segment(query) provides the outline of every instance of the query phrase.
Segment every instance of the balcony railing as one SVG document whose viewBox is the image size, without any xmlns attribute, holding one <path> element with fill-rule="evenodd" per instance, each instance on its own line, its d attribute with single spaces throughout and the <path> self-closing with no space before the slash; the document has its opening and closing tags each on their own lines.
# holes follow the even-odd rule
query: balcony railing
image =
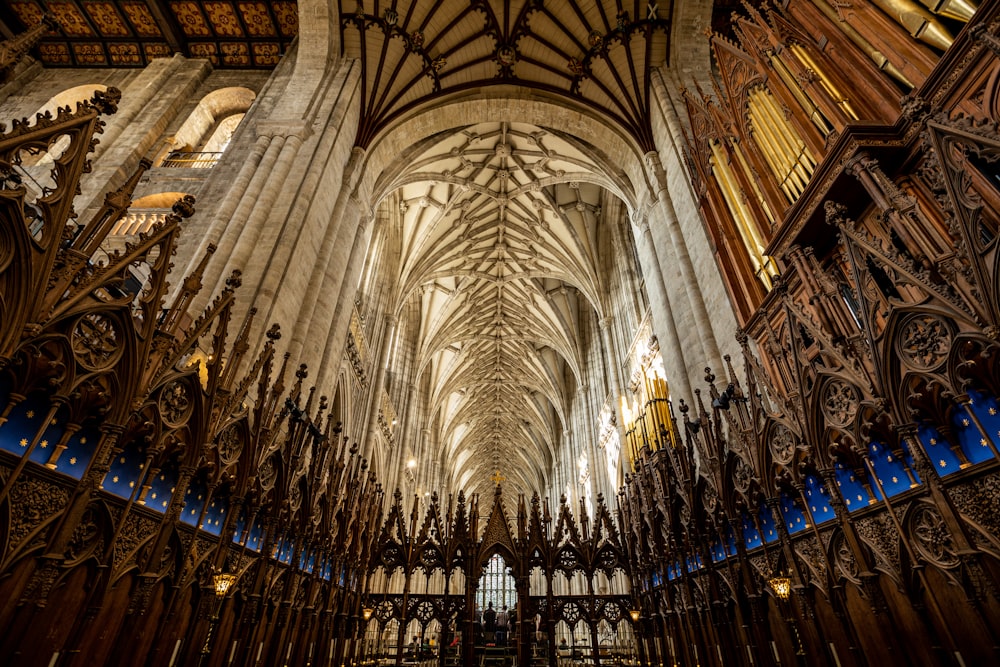
<svg viewBox="0 0 1000 667">
<path fill-rule="evenodd" d="M 120 236 L 137 235 L 141 233 L 148 233 L 152 228 L 156 224 L 164 221 L 171 209 L 153 209 L 131 208 L 116 224 L 110 236 Z"/>
<path fill-rule="evenodd" d="M 223 154 L 222 152 L 193 152 L 173 151 L 167 157 L 160 167 L 171 168 L 208 169 L 213 168 L 221 158 Z"/>
</svg>

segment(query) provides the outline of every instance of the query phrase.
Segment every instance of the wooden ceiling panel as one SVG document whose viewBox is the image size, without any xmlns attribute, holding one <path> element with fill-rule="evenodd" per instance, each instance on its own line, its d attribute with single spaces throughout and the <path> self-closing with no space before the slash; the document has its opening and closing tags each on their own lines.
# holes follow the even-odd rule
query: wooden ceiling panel
<svg viewBox="0 0 1000 667">
<path fill-rule="evenodd" d="M 297 3 L 288 1 L 270 2 L 272 11 L 274 15 L 279 29 L 282 36 L 291 38 L 297 35 L 298 31 L 298 12 Z"/>
<path fill-rule="evenodd" d="M 71 45 L 75 61 L 83 66 L 91 66 L 104 65 L 108 64 L 108 60 L 101 42 L 78 42 Z"/>
<path fill-rule="evenodd" d="M 108 46 L 108 52 L 111 60 L 111 64 L 117 66 L 136 66 L 142 64 L 142 52 L 139 43 L 110 43 Z"/>
<path fill-rule="evenodd" d="M 238 5 L 243 21 L 246 26 L 248 34 L 252 37 L 272 37 L 276 35 L 276 30 L 275 23 L 268 10 L 267 5 L 263 2 L 240 2 Z"/>
<path fill-rule="evenodd" d="M 223 2 L 209 1 L 202 4 L 213 31 L 218 38 L 240 38 L 245 36 L 245 32 L 237 15 L 234 6 L 229 2 Z"/>
<path fill-rule="evenodd" d="M 50 0 L 46 3 L 48 11 L 59 24 L 63 33 L 69 37 L 94 37 L 96 33 L 88 23 L 80 7 L 74 2 Z"/>
<path fill-rule="evenodd" d="M 127 28 L 123 17 L 112 2 L 104 1 L 83 1 L 82 6 L 102 37 L 122 37 L 130 35 L 131 31 Z"/>
<path fill-rule="evenodd" d="M 73 61 L 70 53 L 69 44 L 62 42 L 47 42 L 39 45 L 38 49 L 41 58 L 44 62 L 55 65 L 73 65 Z"/>
<path fill-rule="evenodd" d="M 157 58 L 169 57 L 171 54 L 171 50 L 168 44 L 164 43 L 143 43 L 143 52 L 147 60 L 151 60 Z"/>
<path fill-rule="evenodd" d="M 208 22 L 201 8 L 200 3 L 192 1 L 184 1 L 182 2 L 171 2 L 170 7 L 174 14 L 186 37 L 193 38 L 207 37 L 212 35 Z"/>
<path fill-rule="evenodd" d="M 44 11 L 36 2 L 26 1 L 18 1 L 9 3 L 9 8 L 13 11 L 22 24 L 27 27 L 41 22 L 44 15 Z M 47 34 L 58 34 L 51 31 Z"/>
<path fill-rule="evenodd" d="M 136 35 L 140 37 L 147 37 L 162 38 L 162 34 L 149 8 L 144 2 L 134 1 L 121 3 L 122 9 L 127 17 L 134 30 Z"/>
<path fill-rule="evenodd" d="M 298 32 L 297 3 L 287 0 L 272 2 L 265 0 L 0 0 L 0 18 L 16 33 L 40 22 L 46 13 L 59 24 L 59 29 L 48 32 L 36 48 L 35 54 L 44 64 L 59 66 L 90 66 L 143 67 L 156 58 L 168 57 L 177 52 L 192 57 L 209 59 L 217 68 L 273 68 Z"/>
<path fill-rule="evenodd" d="M 220 44 L 222 65 L 232 67 L 249 67 L 251 63 L 248 45 L 244 42 L 224 42 Z"/>
<path fill-rule="evenodd" d="M 254 66 L 261 68 L 270 68 L 277 65 L 281 54 L 281 45 L 276 42 L 255 42 L 251 43 Z"/>
</svg>

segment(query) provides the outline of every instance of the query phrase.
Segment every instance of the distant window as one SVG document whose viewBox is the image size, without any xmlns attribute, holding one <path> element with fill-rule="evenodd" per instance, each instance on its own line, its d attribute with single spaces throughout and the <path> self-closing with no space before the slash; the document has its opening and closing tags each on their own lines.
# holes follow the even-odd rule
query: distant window
<svg viewBox="0 0 1000 667">
<path fill-rule="evenodd" d="M 508 572 L 504 559 L 498 554 L 494 554 L 487 564 L 486 571 L 480 581 L 478 599 L 480 610 L 485 611 L 491 602 L 494 609 L 498 611 L 505 605 L 509 608 L 514 606 L 517 601 L 514 579 Z"/>
<path fill-rule="evenodd" d="M 220 121 L 211 135 L 202 148 L 202 152 L 224 152 L 228 146 L 236 129 L 245 116 L 245 113 L 239 113 L 228 116 Z"/>
<path fill-rule="evenodd" d="M 841 283 L 840 288 L 840 293 L 857 327 L 860 329 L 862 328 L 860 306 L 852 289 L 847 284 Z"/>
</svg>

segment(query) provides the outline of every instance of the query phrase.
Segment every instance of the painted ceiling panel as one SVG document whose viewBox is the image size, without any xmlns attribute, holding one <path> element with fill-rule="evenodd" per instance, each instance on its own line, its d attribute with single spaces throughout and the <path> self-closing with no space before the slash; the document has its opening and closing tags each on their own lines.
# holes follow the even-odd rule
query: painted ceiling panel
<svg viewBox="0 0 1000 667">
<path fill-rule="evenodd" d="M 274 67 L 297 33 L 297 2 L 270 2 L 262 0 L 15 0 L 8 2 L 0 0 L 0 17 L 11 31 L 18 32 L 38 23 L 46 13 L 59 24 L 59 28 L 48 32 L 36 48 L 36 55 L 44 64 L 60 66 L 110 66 L 143 67 L 156 58 L 168 57 L 178 52 L 191 57 L 209 58 L 215 66 L 225 68 Z"/>
<path fill-rule="evenodd" d="M 122 9 L 128 18 L 136 34 L 141 37 L 162 37 L 162 34 L 148 6 L 143 2 L 122 2 Z"/>
</svg>

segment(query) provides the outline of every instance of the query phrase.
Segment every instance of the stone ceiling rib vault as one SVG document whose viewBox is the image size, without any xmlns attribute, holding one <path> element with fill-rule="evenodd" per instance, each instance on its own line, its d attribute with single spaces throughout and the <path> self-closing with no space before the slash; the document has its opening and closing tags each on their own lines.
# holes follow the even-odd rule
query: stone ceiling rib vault
<svg viewBox="0 0 1000 667">
<path fill-rule="evenodd" d="M 341 4 L 341 24 L 345 53 L 362 61 L 362 120 L 358 145 L 365 146 L 397 118 L 429 100 L 498 84 L 515 85 L 539 90 L 604 113 L 630 134 L 645 151 L 654 149 L 648 122 L 650 107 L 650 69 L 665 62 L 668 52 L 671 6 L 645 0 L 598 2 L 523 0 L 418 0 L 344 0 Z"/>
<path fill-rule="evenodd" d="M 527 494 L 544 489 L 570 424 L 569 416 L 588 375 L 585 355 L 600 332 L 594 324 L 608 314 L 608 273 L 614 266 L 608 225 L 622 224 L 626 203 L 636 204 L 632 182 L 597 150 L 572 136 L 574 128 L 515 114 L 510 117 L 469 116 L 405 152 L 404 168 L 376 190 L 394 193 L 382 203 L 397 226 L 391 260 L 380 259 L 383 271 L 396 269 L 396 311 L 419 312 L 419 331 L 415 333 L 417 384 L 425 395 L 421 423 L 434 432 L 435 452 L 416 447 L 424 455 L 441 457 L 445 488 L 484 492 L 492 486 L 491 476 L 498 469 L 514 489 Z M 468 99 L 494 95 L 548 101 L 576 114 L 599 120 L 603 132 L 625 137 L 636 157 L 655 149 L 651 125 L 652 69 L 667 62 L 673 5 L 642 1 L 446 0 L 346 0 L 340 3 L 340 28 L 345 55 L 359 59 L 361 116 L 355 144 L 365 150 L 423 113 Z"/>
<path fill-rule="evenodd" d="M 625 192 L 625 183 L 612 181 L 595 159 L 595 151 L 576 140 L 529 124 L 489 122 L 450 132 L 412 159 L 409 170 L 399 176 L 393 206 L 398 206 L 398 264 L 385 260 L 381 265 L 399 267 L 393 281 L 398 287 L 397 304 L 419 302 L 418 373 L 429 385 L 428 412 L 439 431 L 444 461 L 454 486 L 468 491 L 489 489 L 493 472 L 499 469 L 515 488 L 528 493 L 543 486 L 540 474 L 549 469 L 566 423 L 570 400 L 582 381 L 581 315 L 589 309 L 603 316 L 608 244 L 600 245 L 603 206 L 620 209 L 621 201 L 612 191 Z"/>
</svg>

